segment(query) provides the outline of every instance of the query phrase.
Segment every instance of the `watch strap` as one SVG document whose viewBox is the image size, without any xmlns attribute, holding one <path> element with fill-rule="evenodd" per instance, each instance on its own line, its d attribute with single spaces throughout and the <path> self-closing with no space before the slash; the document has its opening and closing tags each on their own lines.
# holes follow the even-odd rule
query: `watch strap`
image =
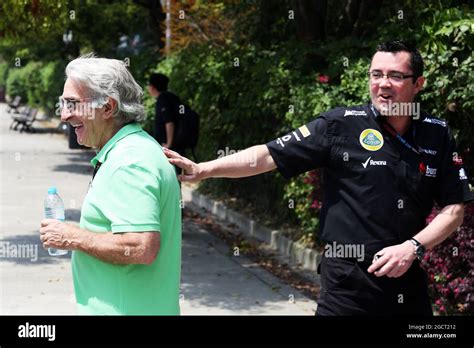
<svg viewBox="0 0 474 348">
<path fill-rule="evenodd" d="M 417 247 L 421 245 L 421 243 L 414 238 L 411 238 L 410 241 L 411 242 L 416 246 L 414 247 Z"/>
</svg>

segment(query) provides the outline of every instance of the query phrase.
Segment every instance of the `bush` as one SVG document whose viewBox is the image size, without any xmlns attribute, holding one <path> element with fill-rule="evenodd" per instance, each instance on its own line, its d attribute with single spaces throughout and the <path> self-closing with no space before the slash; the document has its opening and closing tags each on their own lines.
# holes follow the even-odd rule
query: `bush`
<svg viewBox="0 0 474 348">
<path fill-rule="evenodd" d="M 474 76 L 472 72 L 474 68 L 474 61 L 472 53 L 474 49 L 474 17 L 468 16 L 461 10 L 453 8 L 435 12 L 432 22 L 423 26 L 423 46 L 421 50 L 424 54 L 427 82 L 421 96 L 424 108 L 439 117 L 445 118 L 455 131 L 456 139 L 464 158 L 464 163 L 471 183 L 474 183 L 474 163 L 468 153 L 474 149 L 474 130 L 471 119 L 474 108 Z"/>
<path fill-rule="evenodd" d="M 217 158 L 220 152 L 234 151 L 271 140 L 279 133 L 288 131 L 291 127 L 284 119 L 291 103 L 290 96 L 287 92 L 294 77 L 290 75 L 294 62 L 298 60 L 290 55 L 296 55 L 297 50 L 281 50 L 278 54 L 273 50 L 266 50 L 250 45 L 246 47 L 213 48 L 206 46 L 195 46 L 171 57 L 158 66 L 157 70 L 167 73 L 170 78 L 170 89 L 174 91 L 201 115 L 201 131 L 197 154 L 200 160 L 208 160 Z M 227 196 L 243 197 L 260 211 L 275 212 L 280 222 L 291 218 L 283 197 L 283 178 L 270 175 L 264 175 L 240 180 L 218 180 L 203 183 L 203 188 L 209 192 L 223 193 Z M 155 116 L 150 104 L 148 108 L 149 117 Z"/>
<path fill-rule="evenodd" d="M 5 88 L 6 88 L 6 84 L 7 80 L 9 67 L 8 63 L 0 63 L 0 89 Z"/>
<path fill-rule="evenodd" d="M 317 233 L 319 228 L 319 213 L 322 205 L 321 198 L 321 178 L 319 170 L 315 170 L 292 179 L 285 187 L 285 197 L 293 209 L 297 217 L 299 232 L 291 237 L 308 246 L 313 247 L 318 243 Z"/>
<path fill-rule="evenodd" d="M 39 101 L 37 105 L 43 108 L 46 114 L 50 116 L 54 115 L 57 108 L 58 98 L 61 95 L 65 80 L 65 73 L 64 75 L 65 63 L 56 61 L 47 63 L 40 69 L 40 76 L 41 82 L 34 90 L 35 99 Z"/>
<path fill-rule="evenodd" d="M 37 107 L 41 108 L 52 117 L 55 111 L 58 98 L 61 94 L 64 83 L 64 64 L 60 62 L 51 62 L 44 64 L 37 62 L 31 62 L 23 67 L 10 69 L 7 80 L 7 93 L 12 97 L 19 95 L 22 97 L 22 103 L 27 104 L 33 107 Z"/>
<path fill-rule="evenodd" d="M 32 106 L 40 102 L 35 95 L 35 88 L 41 84 L 40 71 L 41 63 L 31 62 L 24 67 L 10 68 L 7 80 L 7 94 L 13 97 L 18 95 L 22 97 L 22 104 L 29 104 Z"/>
<path fill-rule="evenodd" d="M 429 286 L 430 295 L 434 302 L 435 311 L 441 315 L 474 315 L 474 264 L 472 256 L 474 252 L 474 205 L 470 204 L 465 207 L 465 218 L 463 226 L 440 245 L 427 252 L 422 263 L 422 267 L 427 271 L 430 283 Z M 439 209 L 434 209 L 427 222 L 431 222 L 438 212 L 439 214 Z"/>
</svg>

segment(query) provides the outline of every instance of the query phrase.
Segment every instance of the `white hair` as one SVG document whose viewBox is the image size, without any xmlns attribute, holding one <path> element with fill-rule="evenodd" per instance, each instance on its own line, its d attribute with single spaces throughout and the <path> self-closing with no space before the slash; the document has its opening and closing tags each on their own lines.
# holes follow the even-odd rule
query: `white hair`
<svg viewBox="0 0 474 348">
<path fill-rule="evenodd" d="M 67 66 L 65 72 L 67 77 L 79 82 L 85 88 L 89 98 L 93 100 L 98 107 L 102 106 L 106 103 L 108 98 L 112 98 L 117 102 L 117 106 L 113 114 L 117 121 L 120 125 L 132 122 L 138 122 L 143 120 L 145 116 L 144 107 L 141 102 L 143 91 L 126 67 L 124 62 L 116 59 L 97 58 L 93 53 L 91 53 L 72 60 Z"/>
</svg>

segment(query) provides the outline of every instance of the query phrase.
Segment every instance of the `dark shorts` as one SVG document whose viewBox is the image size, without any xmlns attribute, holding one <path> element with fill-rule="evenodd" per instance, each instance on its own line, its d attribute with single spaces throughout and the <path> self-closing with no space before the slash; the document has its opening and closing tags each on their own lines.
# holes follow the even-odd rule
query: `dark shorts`
<svg viewBox="0 0 474 348">
<path fill-rule="evenodd" d="M 316 315 L 321 316 L 344 315 L 371 315 L 394 316 L 412 315 L 421 316 L 432 316 L 431 302 L 428 294 L 427 275 L 420 267 L 418 261 L 414 261 L 412 265 L 404 275 L 398 278 L 390 278 L 386 276 L 378 277 L 367 272 L 367 268 L 370 266 L 372 259 L 360 262 L 354 259 L 328 258 L 323 256 L 320 266 L 321 278 L 321 290 Z"/>
</svg>

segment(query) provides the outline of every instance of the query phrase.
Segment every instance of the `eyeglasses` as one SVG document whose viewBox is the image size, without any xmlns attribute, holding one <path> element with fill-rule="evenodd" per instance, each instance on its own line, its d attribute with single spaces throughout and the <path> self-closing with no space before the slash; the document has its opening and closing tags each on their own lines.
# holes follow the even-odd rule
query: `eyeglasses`
<svg viewBox="0 0 474 348">
<path fill-rule="evenodd" d="M 414 75 L 405 75 L 401 72 L 396 71 L 392 71 L 386 74 L 382 73 L 382 71 L 378 70 L 373 70 L 368 72 L 370 79 L 374 82 L 380 81 L 382 78 L 386 76 L 391 82 L 401 82 L 405 79 L 414 77 Z"/>
<path fill-rule="evenodd" d="M 66 107 L 69 113 L 78 112 L 91 111 L 95 108 L 100 107 L 99 103 L 94 99 L 92 98 L 86 98 L 78 100 L 74 99 L 66 99 L 62 97 L 59 97 L 59 101 L 58 105 L 61 112 Z"/>
</svg>

